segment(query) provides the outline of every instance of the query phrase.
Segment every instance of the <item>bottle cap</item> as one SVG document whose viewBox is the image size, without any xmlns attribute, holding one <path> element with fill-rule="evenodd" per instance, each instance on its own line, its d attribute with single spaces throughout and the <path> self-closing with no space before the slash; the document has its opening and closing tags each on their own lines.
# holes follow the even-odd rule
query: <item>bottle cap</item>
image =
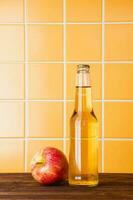
<svg viewBox="0 0 133 200">
<path fill-rule="evenodd" d="M 85 64 L 81 64 L 77 65 L 77 72 L 79 73 L 83 71 L 87 72 L 88 74 L 90 71 L 90 66 Z"/>
</svg>

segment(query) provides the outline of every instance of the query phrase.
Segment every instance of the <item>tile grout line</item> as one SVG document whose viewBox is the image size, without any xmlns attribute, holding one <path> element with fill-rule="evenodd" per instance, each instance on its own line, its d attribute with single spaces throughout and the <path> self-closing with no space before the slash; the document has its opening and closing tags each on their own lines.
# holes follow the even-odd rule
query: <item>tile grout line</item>
<svg viewBox="0 0 133 200">
<path fill-rule="evenodd" d="M 66 75 L 67 77 L 66 70 L 66 0 L 63 0 L 63 37 L 64 35 L 63 40 L 63 46 L 64 44 L 63 48 L 63 52 L 64 56 L 63 54 L 64 70 L 64 101 L 63 105 L 64 107 L 63 112 L 64 116 L 63 119 L 64 117 L 63 123 L 64 121 L 64 128 L 63 132 L 64 130 L 63 138 L 64 136 L 63 145 L 63 151 L 65 155 L 66 153 Z"/>
<path fill-rule="evenodd" d="M 64 22 L 23 22 L 25 23 L 21 22 L 15 22 L 17 23 L 13 22 L 0 22 L 0 25 L 64 25 Z M 103 23 L 101 22 L 66 22 L 66 24 L 71 25 L 100 25 Z M 105 25 L 129 25 L 131 24 L 132 26 L 133 22 L 133 21 L 120 21 L 122 22 L 117 21 L 115 22 L 112 21 L 108 22 L 104 22 Z"/>
<path fill-rule="evenodd" d="M 72 99 L 0 99 L 0 102 L 28 102 L 26 103 L 31 102 L 43 102 L 41 103 L 46 102 L 73 102 L 76 100 Z M 100 102 L 98 103 L 107 102 L 113 102 L 111 103 L 120 102 L 126 102 L 124 103 L 129 102 L 133 102 L 133 99 L 124 99 L 126 100 L 122 99 L 108 99 L 110 100 L 103 99 L 103 100 L 101 99 L 97 100 L 99 99 L 96 99 L 92 101 L 95 102 Z"/>
<path fill-rule="evenodd" d="M 25 57 L 24 55 L 25 61 L 25 101 L 24 99 L 25 105 L 25 124 L 24 122 L 25 126 L 25 130 L 24 143 L 25 141 L 24 145 L 25 143 L 24 148 L 24 169 L 26 173 L 27 171 L 27 163 L 28 157 L 27 159 L 28 154 L 27 139 L 27 119 L 28 115 L 27 115 L 28 113 L 27 108 L 28 92 L 28 73 L 27 60 L 28 62 L 27 55 L 28 55 L 27 52 L 28 48 L 27 50 L 27 26 L 26 22 L 27 12 L 27 0 L 24 0 L 24 41 L 25 45 L 24 52 Z"/>
<path fill-rule="evenodd" d="M 47 141 L 54 141 L 52 140 L 59 141 L 64 141 L 64 137 L 62 138 L 40 138 L 34 137 L 35 138 L 30 137 L 27 137 L 26 140 L 29 141 L 41 141 L 41 140 L 45 141 L 49 140 Z M 104 141 L 133 141 L 133 138 L 105 138 L 104 136 Z M 1 137 L 0 140 L 9 140 L 7 139 L 14 140 L 20 140 L 25 141 L 25 137 Z M 68 138 L 67 136 L 65 140 L 69 141 L 69 137 Z M 102 138 L 98 138 L 99 141 L 102 141 Z"/>
<path fill-rule="evenodd" d="M 133 64 L 133 61 L 102 61 L 104 62 L 100 61 L 65 61 L 67 62 L 61 61 L 26 61 L 28 62 L 22 61 L 0 61 L 0 64 L 66 64 L 64 63 L 69 64 L 80 64 L 78 63 L 89 64 L 87 63 L 92 64 L 103 64 L 101 63 L 108 64 Z"/>
<path fill-rule="evenodd" d="M 102 173 L 104 173 L 104 2 L 105 4 L 104 0 L 102 0 Z"/>
<path fill-rule="evenodd" d="M 10 61 L 0 61 L 0 64 L 66 64 L 64 63 L 71 64 L 77 64 L 81 63 L 85 64 L 89 63 L 90 64 L 103 64 L 101 63 L 108 64 L 133 64 L 133 60 L 129 61 L 129 60 L 122 61 L 120 60 L 116 61 L 118 60 L 114 61 L 116 60 L 112 61 L 91 61 L 93 60 L 89 61 L 64 61 L 66 62 L 62 61 L 27 61 L 29 60 L 25 61 L 12 61 L 8 60 Z"/>
</svg>

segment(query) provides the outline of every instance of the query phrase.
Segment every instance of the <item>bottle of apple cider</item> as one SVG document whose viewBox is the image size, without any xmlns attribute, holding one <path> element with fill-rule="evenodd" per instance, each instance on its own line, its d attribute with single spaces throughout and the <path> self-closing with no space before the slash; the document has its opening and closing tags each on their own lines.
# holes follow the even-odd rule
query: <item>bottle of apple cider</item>
<svg viewBox="0 0 133 200">
<path fill-rule="evenodd" d="M 96 186 L 98 183 L 98 123 L 92 107 L 91 93 L 90 76 L 90 66 L 81 64 L 77 66 L 77 76 L 76 91 L 75 108 L 72 116 L 70 120 L 70 143 L 69 166 L 69 184 L 72 185 L 79 185 Z"/>
</svg>

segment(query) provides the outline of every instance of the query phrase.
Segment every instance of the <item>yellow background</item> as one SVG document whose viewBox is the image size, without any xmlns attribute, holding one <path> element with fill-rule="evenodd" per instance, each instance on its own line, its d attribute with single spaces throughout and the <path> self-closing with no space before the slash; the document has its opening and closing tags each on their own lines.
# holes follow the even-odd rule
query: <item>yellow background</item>
<svg viewBox="0 0 133 200">
<path fill-rule="evenodd" d="M 68 157 L 69 151 L 69 121 L 74 105 L 74 87 L 75 81 L 76 65 L 80 63 L 87 63 L 91 65 L 91 78 L 94 110 L 99 120 L 99 172 L 112 172 L 133 173 L 133 68 L 133 0 L 47 0 L 0 0 L 0 164 L 0 172 L 26 172 L 30 170 L 30 161 L 35 152 L 43 147 L 50 146 L 54 146 L 62 150 Z"/>
</svg>

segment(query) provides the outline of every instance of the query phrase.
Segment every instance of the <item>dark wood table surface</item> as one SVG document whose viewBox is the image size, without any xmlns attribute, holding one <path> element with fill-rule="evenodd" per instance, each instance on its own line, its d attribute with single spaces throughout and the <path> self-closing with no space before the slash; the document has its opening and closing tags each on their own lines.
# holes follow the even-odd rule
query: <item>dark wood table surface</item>
<svg viewBox="0 0 133 200">
<path fill-rule="evenodd" d="M 98 186 L 93 188 L 91 188 L 84 186 L 69 186 L 66 181 L 66 183 L 63 183 L 59 185 L 53 186 L 43 186 L 34 181 L 30 174 L 0 174 L 0 199 L 9 200 L 13 200 L 11 199 L 18 200 L 31 200 L 35 199 L 40 200 L 44 199 L 45 200 L 57 200 L 55 199 L 64 200 L 97 200 L 95 199 L 104 200 L 116 199 L 117 200 L 122 199 L 126 200 L 131 199 L 133 200 L 133 174 L 100 174 L 100 182 Z"/>
</svg>

